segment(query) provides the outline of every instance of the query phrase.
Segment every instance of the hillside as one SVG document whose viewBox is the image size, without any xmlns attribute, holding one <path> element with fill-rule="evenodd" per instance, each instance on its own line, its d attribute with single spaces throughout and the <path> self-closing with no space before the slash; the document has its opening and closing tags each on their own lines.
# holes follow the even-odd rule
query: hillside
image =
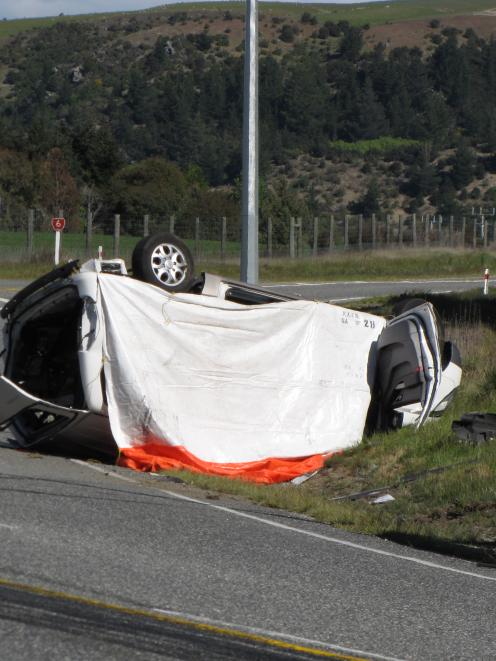
<svg viewBox="0 0 496 661">
<path fill-rule="evenodd" d="M 461 213 L 469 205 L 492 206 L 496 205 L 496 10 L 489 1 L 451 0 L 448 9 L 437 1 L 400 0 L 356 5 L 260 3 L 260 118 L 262 187 L 261 196 L 262 213 L 284 222 L 289 214 L 430 212 Z M 243 3 L 192 3 L 159 7 L 143 11 L 0 22 L 0 221 L 7 223 L 33 205 L 47 216 L 60 207 L 76 219 L 88 208 L 107 216 L 117 211 L 130 219 L 144 213 L 190 217 L 203 213 L 237 219 L 239 198 L 242 68 L 244 12 Z"/>
</svg>

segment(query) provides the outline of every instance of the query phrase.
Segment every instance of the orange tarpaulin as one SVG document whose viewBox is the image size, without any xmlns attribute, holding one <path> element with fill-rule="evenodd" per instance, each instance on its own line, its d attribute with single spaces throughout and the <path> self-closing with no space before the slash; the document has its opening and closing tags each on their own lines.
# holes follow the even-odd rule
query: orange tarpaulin
<svg viewBox="0 0 496 661">
<path fill-rule="evenodd" d="M 118 464 L 125 467 L 143 471 L 155 471 L 171 469 L 183 469 L 206 474 L 242 479 L 253 482 L 268 484 L 289 481 L 296 477 L 322 468 L 325 457 L 321 454 L 300 458 L 270 458 L 250 462 L 228 463 L 219 463 L 203 461 L 190 453 L 182 446 L 171 446 L 155 441 L 151 441 L 139 446 L 121 449 Z"/>
</svg>

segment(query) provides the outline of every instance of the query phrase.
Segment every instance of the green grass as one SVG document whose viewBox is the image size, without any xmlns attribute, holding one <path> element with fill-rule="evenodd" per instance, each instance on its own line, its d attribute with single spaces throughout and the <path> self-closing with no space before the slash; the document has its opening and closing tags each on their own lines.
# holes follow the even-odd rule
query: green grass
<svg viewBox="0 0 496 661">
<path fill-rule="evenodd" d="M 389 136 L 367 140 L 361 140 L 354 142 L 347 142 L 340 140 L 332 141 L 329 145 L 332 150 L 341 153 L 354 153 L 363 156 L 369 153 L 377 153 L 384 154 L 409 147 L 417 147 L 422 143 L 418 140 L 390 137 Z"/>
<path fill-rule="evenodd" d="M 438 295 L 435 299 L 446 324 L 446 336 L 455 341 L 461 350 L 464 366 L 462 384 L 454 403 L 441 419 L 427 424 L 418 431 L 408 428 L 386 434 L 377 434 L 364 440 L 357 447 L 331 457 L 321 473 L 300 486 L 256 485 L 238 480 L 198 475 L 184 471 L 168 473 L 180 476 L 186 483 L 213 491 L 237 495 L 264 505 L 306 514 L 319 521 L 354 531 L 383 537 L 416 546 L 479 559 L 496 561 L 496 439 L 477 446 L 459 442 L 451 431 L 451 422 L 467 411 L 496 411 L 496 331 L 496 297 L 463 297 Z M 377 488 L 393 496 L 395 500 L 384 505 L 373 505 L 370 498 L 334 500 L 342 496 Z M 440 472 L 427 472 L 441 468 Z"/>
<path fill-rule="evenodd" d="M 366 24 L 376 25 L 392 22 L 418 19 L 439 18 L 491 9 L 495 6 L 493 0 L 452 0 L 448 3 L 439 2 L 439 0 L 394 0 L 382 2 L 344 4 L 325 3 L 293 4 L 281 2 L 259 2 L 259 13 L 265 15 L 287 16 L 298 20 L 304 11 L 316 16 L 319 22 L 348 20 L 351 24 L 360 25 Z M 218 11 L 223 12 L 227 10 L 245 13 L 245 7 L 244 3 L 230 2 L 213 2 L 211 3 L 183 3 L 167 6 L 167 11 L 171 13 L 179 11 Z"/>
<path fill-rule="evenodd" d="M 346 4 L 296 4 L 273 2 L 260 2 L 259 14 L 264 14 L 291 17 L 298 21 L 304 10 L 316 16 L 319 22 L 347 20 L 353 24 L 360 25 L 367 24 L 374 25 L 407 20 L 438 18 L 442 19 L 450 16 L 475 12 L 494 8 L 494 0 L 451 0 L 447 3 L 436 0 L 391 0 L 382 2 Z M 29 18 L 0 21 L 0 42 L 21 32 L 37 28 L 48 27 L 58 22 L 65 21 L 98 20 L 110 15 L 141 13 L 141 12 L 126 12 L 78 15 L 74 16 Z M 179 12 L 224 12 L 228 10 L 244 16 L 246 5 L 239 2 L 206 2 L 204 3 L 182 3 L 171 5 L 154 7 L 144 11 L 168 14 Z"/>
<path fill-rule="evenodd" d="M 496 255 L 488 252 L 465 250 L 438 250 L 434 249 L 425 251 L 405 249 L 393 251 L 370 251 L 346 253 L 337 253 L 331 256 L 293 260 L 288 258 L 260 259 L 260 281 L 265 282 L 317 282 L 367 279 L 372 280 L 391 280 L 409 278 L 416 279 L 467 276 L 482 278 L 483 268 L 489 268 L 493 273 L 496 269 Z M 200 265 L 215 273 L 234 278 L 239 271 L 238 263 L 229 262 L 222 264 L 211 260 L 201 262 Z"/>
<path fill-rule="evenodd" d="M 106 12 L 101 14 L 89 14 L 69 16 L 63 16 L 41 17 L 31 18 L 13 19 L 5 21 L 0 20 L 0 43 L 17 34 L 31 30 L 50 27 L 57 23 L 66 22 L 99 20 L 110 15 Z"/>
<path fill-rule="evenodd" d="M 317 282 L 367 279 L 372 280 L 418 279 L 465 276 L 470 277 L 481 277 L 484 269 L 489 268 L 492 273 L 496 272 L 496 254 L 477 250 L 432 249 L 416 251 L 412 249 L 337 253 L 327 256 L 291 260 L 287 258 L 260 259 L 260 282 Z M 25 252 L 25 237 L 24 233 L 0 232 L 0 278 L 32 278 L 47 272 L 53 265 L 53 233 L 41 233 L 35 236 L 36 252 L 33 261 L 28 261 Z M 220 244 L 216 241 L 201 240 L 200 253 L 196 260 L 197 272 L 206 271 L 232 278 L 239 278 L 239 256 L 239 244 L 229 241 L 226 248 L 228 258 L 222 262 L 219 258 Z M 62 244 L 62 261 L 76 258 L 85 260 L 84 235 L 64 234 Z M 112 236 L 95 234 L 93 238 L 93 253 L 96 257 L 97 245 L 104 245 L 104 257 L 110 258 L 113 254 Z M 121 236 L 119 254 L 130 265 L 132 250 L 139 237 Z M 186 240 L 190 248 L 194 253 L 194 241 Z"/>
</svg>

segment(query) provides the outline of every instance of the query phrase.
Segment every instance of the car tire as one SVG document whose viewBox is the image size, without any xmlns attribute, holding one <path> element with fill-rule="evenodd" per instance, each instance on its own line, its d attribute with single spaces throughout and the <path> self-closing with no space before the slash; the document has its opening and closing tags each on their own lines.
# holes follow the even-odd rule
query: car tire
<svg viewBox="0 0 496 661">
<path fill-rule="evenodd" d="M 173 234 L 164 232 L 146 237 L 136 244 L 132 256 L 133 277 L 148 283 L 156 285 L 170 292 L 188 292 L 194 281 L 194 262 L 193 257 L 187 245 Z"/>
</svg>

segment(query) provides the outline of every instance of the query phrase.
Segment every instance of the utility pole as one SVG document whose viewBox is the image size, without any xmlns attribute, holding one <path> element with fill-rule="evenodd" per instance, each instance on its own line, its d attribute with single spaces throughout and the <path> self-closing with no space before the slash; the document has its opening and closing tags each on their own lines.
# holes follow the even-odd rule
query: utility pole
<svg viewBox="0 0 496 661">
<path fill-rule="evenodd" d="M 244 98 L 243 117 L 243 145 L 242 210 L 241 267 L 241 281 L 254 284 L 258 282 L 259 267 L 258 250 L 258 218 L 259 212 L 258 189 L 258 31 L 257 0 L 247 0 L 247 10 L 245 24 Z"/>
</svg>

